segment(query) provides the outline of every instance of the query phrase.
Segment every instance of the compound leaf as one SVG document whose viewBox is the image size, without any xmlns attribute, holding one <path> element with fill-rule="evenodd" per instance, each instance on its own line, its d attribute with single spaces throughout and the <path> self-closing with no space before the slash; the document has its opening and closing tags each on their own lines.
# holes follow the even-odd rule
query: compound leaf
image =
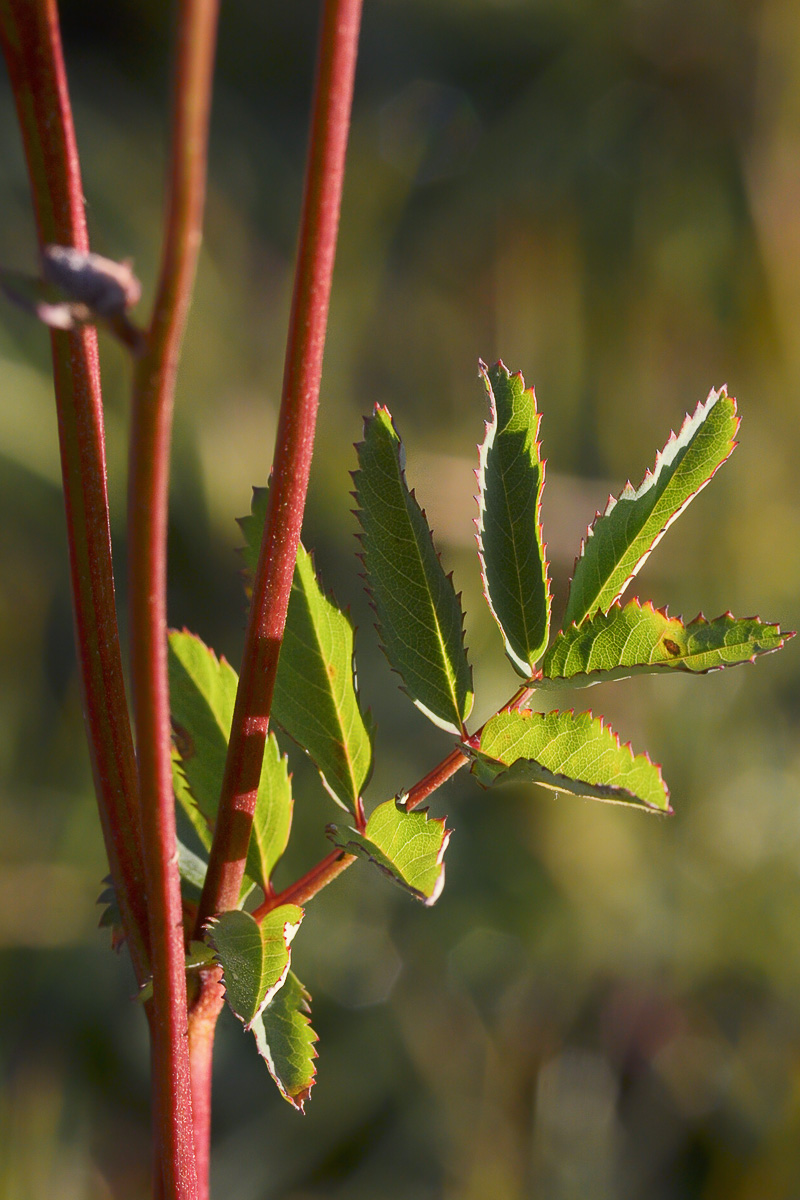
<svg viewBox="0 0 800 1200">
<path fill-rule="evenodd" d="M 668 528 L 732 453 L 739 423 L 735 400 L 723 389 L 711 392 L 705 402 L 699 403 L 693 415 L 686 417 L 678 435 L 672 433 L 663 450 L 658 453 L 653 471 L 648 470 L 638 490 L 628 482 L 618 498 L 610 497 L 603 515 L 598 513 L 584 540 L 576 563 L 563 624 L 580 623 L 586 615 L 608 610 L 620 597 Z"/>
<path fill-rule="evenodd" d="M 285 982 L 290 966 L 290 945 L 303 917 L 303 910 L 294 904 L 282 905 L 268 913 L 260 925 L 249 913 L 237 909 L 222 913 L 208 922 L 208 938 L 223 969 L 227 1000 L 233 1011 L 247 1029 L 269 1003 Z"/>
<path fill-rule="evenodd" d="M 533 388 L 526 389 L 522 374 L 511 375 L 501 361 L 489 369 L 481 361 L 480 371 L 489 399 L 491 416 L 479 454 L 479 495 L 478 544 L 486 598 L 503 635 L 507 655 L 518 673 L 529 678 L 548 641 L 551 600 L 540 513 L 545 474 L 538 438 L 540 421 Z"/>
<path fill-rule="evenodd" d="M 746 662 L 753 662 L 757 656 L 780 649 L 791 635 L 781 631 L 778 625 L 762 623 L 759 618 L 736 619 L 729 612 L 710 621 L 700 614 L 689 624 L 635 598 L 623 607 L 615 603 L 607 613 L 598 613 L 556 635 L 542 662 L 542 684 L 546 686 L 589 686 L 596 683 L 640 674 L 681 671 L 699 674 Z"/>
<path fill-rule="evenodd" d="M 645 755 L 634 755 L 629 744 L 621 744 L 615 733 L 589 712 L 577 714 L 570 711 L 542 713 L 525 710 L 505 710 L 489 719 L 482 731 L 472 770 L 479 780 L 486 785 L 499 781 L 529 780 L 557 790 L 606 801 L 644 806 L 648 810 L 670 812 L 669 795 L 659 768 Z"/>
<path fill-rule="evenodd" d="M 444 885 L 443 857 L 451 835 L 443 819 L 429 818 L 426 810 L 405 811 L 392 800 L 377 806 L 368 820 L 363 834 L 355 830 L 341 830 L 333 824 L 326 831 L 333 842 L 349 853 L 367 858 L 420 901 L 429 906 L 435 903 Z"/>
<path fill-rule="evenodd" d="M 471 671 L 464 646 L 462 610 L 451 579 L 442 568 L 424 512 L 405 481 L 403 447 L 388 410 L 376 404 L 373 416 L 364 421 L 364 440 L 357 448 L 360 469 L 354 474 L 368 584 L 385 653 L 392 667 L 399 673 L 413 702 L 438 726 L 460 735 L 473 703 Z"/>
<path fill-rule="evenodd" d="M 353 812 L 372 768 L 372 730 L 360 709 L 354 671 L 354 629 L 347 615 L 338 608 L 330 595 L 325 593 L 316 576 L 312 556 L 299 545 L 272 705 L 273 718 L 309 755 L 320 772 L 327 790 L 341 806 Z M 239 522 L 246 538 L 245 561 L 249 573 L 256 567 L 269 489 L 255 489 L 251 516 Z"/>
<path fill-rule="evenodd" d="M 283 985 L 261 1014 L 254 1018 L 251 1025 L 259 1054 L 264 1058 L 271 1076 L 287 1101 L 302 1113 L 315 1080 L 316 1034 L 309 1023 L 310 995 L 291 970 Z"/>
</svg>

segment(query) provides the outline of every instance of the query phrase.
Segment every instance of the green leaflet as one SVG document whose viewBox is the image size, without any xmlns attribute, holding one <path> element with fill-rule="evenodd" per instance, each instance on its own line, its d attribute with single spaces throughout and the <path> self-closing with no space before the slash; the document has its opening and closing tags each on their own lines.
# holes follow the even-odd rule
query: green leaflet
<svg viewBox="0 0 800 1200">
<path fill-rule="evenodd" d="M 503 635 L 507 655 L 517 671 L 525 678 L 530 677 L 548 641 L 551 601 L 540 514 L 545 469 L 537 439 L 540 425 L 533 388 L 526 389 L 521 373 L 511 375 L 502 362 L 488 369 L 481 361 L 480 370 L 489 399 L 491 416 L 480 451 L 478 544 L 486 598 Z"/>
<path fill-rule="evenodd" d="M 227 1000 L 233 1011 L 248 1029 L 285 982 L 290 966 L 290 945 L 303 917 L 303 909 L 288 903 L 272 910 L 259 925 L 250 914 L 241 910 L 226 911 L 208 922 L 208 938 L 223 969 Z"/>
<path fill-rule="evenodd" d="M 669 795 L 659 768 L 645 755 L 634 755 L 629 745 L 621 744 L 616 734 L 590 713 L 557 712 L 543 713 L 527 711 L 505 710 L 492 717 L 483 728 L 472 771 L 483 784 L 526 779 L 560 791 L 612 802 L 641 805 L 650 810 L 670 812 Z"/>
<path fill-rule="evenodd" d="M 542 662 L 542 686 L 584 686 L 634 675 L 674 670 L 702 673 L 741 663 L 754 661 L 756 656 L 780 649 L 791 634 L 782 633 L 777 625 L 762 623 L 759 618 L 736 619 L 729 612 L 709 622 L 702 614 L 686 625 L 678 618 L 670 618 L 665 611 L 634 599 L 623 607 L 615 603 L 607 613 L 599 613 L 576 626 L 572 625 L 555 637 Z"/>
<path fill-rule="evenodd" d="M 274 868 L 287 846 L 290 832 L 293 812 L 292 786 L 286 756 L 281 754 L 274 734 L 270 733 L 266 741 L 258 794 L 247 858 L 247 874 L 266 891 Z"/>
<path fill-rule="evenodd" d="M 667 529 L 733 451 L 739 422 L 735 400 L 723 390 L 712 391 L 706 401 L 698 404 L 693 416 L 687 416 L 678 435 L 673 433 L 657 457 L 653 471 L 648 470 L 639 488 L 635 489 L 628 482 L 617 499 L 610 497 L 604 513 L 597 515 L 584 540 L 576 563 L 564 619 L 564 627 L 600 610 L 606 612 L 621 595 Z"/>
<path fill-rule="evenodd" d="M 364 421 L 364 441 L 357 447 L 360 469 L 354 474 L 368 586 L 377 616 L 381 637 L 388 660 L 401 677 L 413 702 L 438 726 L 460 735 L 473 703 L 472 678 L 463 640 L 463 614 L 451 580 L 443 570 L 423 511 L 407 486 L 403 469 L 404 451 L 388 410 L 376 404 L 373 416 Z"/>
<path fill-rule="evenodd" d="M 196 635 L 174 631 L 169 634 L 170 696 L 176 747 L 173 753 L 173 783 L 182 812 L 191 824 L 203 849 L 209 850 L 222 786 L 229 733 L 238 681 L 236 673 L 224 659 L 220 660 Z M 285 757 L 281 756 L 274 735 L 270 732 L 266 742 L 242 896 L 250 891 L 254 880 L 266 889 L 274 866 L 287 847 L 292 817 L 291 783 Z M 182 875 L 194 886 L 202 861 L 182 836 L 180 848 Z"/>
<path fill-rule="evenodd" d="M 212 831 L 215 824 L 237 687 L 237 674 L 225 659 L 220 660 L 198 637 L 185 631 L 173 631 L 169 634 L 168 653 L 171 713 L 176 746 L 180 759 L 180 766 L 196 806 Z M 191 821 L 200 832 L 198 823 L 190 816 Z M 179 799 L 183 799 L 183 789 L 179 789 Z"/>
<path fill-rule="evenodd" d="M 407 812 L 399 808 L 393 799 L 378 806 L 370 816 L 363 834 L 353 830 L 340 830 L 334 825 L 328 826 L 327 833 L 333 842 L 348 852 L 367 858 L 424 904 L 430 906 L 436 901 L 444 885 L 443 857 L 452 831 L 445 828 L 445 820 L 429 818 L 425 809 Z"/>
<path fill-rule="evenodd" d="M 272 706 L 272 716 L 314 761 L 330 794 L 343 807 L 353 812 L 371 771 L 372 753 L 372 730 L 360 710 L 353 669 L 354 653 L 354 629 L 349 619 L 319 585 L 311 555 L 299 545 Z M 255 489 L 251 516 L 239 522 L 247 540 L 245 562 L 251 573 L 257 562 L 268 494 L 267 489 Z"/>
<path fill-rule="evenodd" d="M 316 1035 L 309 1022 L 309 994 L 291 970 L 284 984 L 261 1014 L 254 1019 L 251 1025 L 259 1054 L 265 1059 L 269 1072 L 286 1100 L 302 1113 L 315 1079 Z"/>
</svg>

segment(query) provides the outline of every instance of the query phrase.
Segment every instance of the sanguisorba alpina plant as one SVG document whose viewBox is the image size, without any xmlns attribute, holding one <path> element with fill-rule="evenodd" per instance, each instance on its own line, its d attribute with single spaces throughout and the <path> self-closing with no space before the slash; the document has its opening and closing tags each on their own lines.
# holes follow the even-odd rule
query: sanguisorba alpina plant
<svg viewBox="0 0 800 1200">
<path fill-rule="evenodd" d="M 404 447 L 388 410 L 378 405 L 366 420 L 354 476 L 363 565 L 385 655 L 417 708 L 457 741 L 438 768 L 415 786 L 365 811 L 363 795 L 372 767 L 372 726 L 357 694 L 352 623 L 320 582 L 310 553 L 299 546 L 272 706 L 273 720 L 316 764 L 329 795 L 348 814 L 325 828 L 335 850 L 300 881 L 275 893 L 271 875 L 289 840 L 293 806 L 291 782 L 275 733 L 269 733 L 239 907 L 209 919 L 204 939 L 191 946 L 188 964 L 202 970 L 212 960 L 221 965 L 228 1003 L 256 1044 L 283 1096 L 302 1110 L 314 1080 L 315 1036 L 309 1025 L 309 996 L 290 968 L 292 942 L 303 921 L 303 904 L 356 858 L 372 863 L 423 904 L 432 905 L 442 892 L 450 828 L 417 806 L 462 766 L 486 786 L 522 779 L 563 792 L 666 814 L 672 811 L 661 769 L 644 753 L 635 754 L 598 715 L 556 708 L 558 693 L 641 674 L 704 673 L 747 662 L 782 647 L 789 634 L 755 618 L 698 616 L 688 623 L 636 598 L 622 600 L 633 579 L 663 534 L 734 450 L 739 422 L 735 401 L 723 389 L 712 392 L 670 437 L 637 489 L 628 484 L 597 515 L 579 550 L 562 628 L 550 637 L 551 594 L 540 508 L 545 472 L 534 391 L 500 362 L 480 369 L 491 411 L 479 457 L 478 547 L 486 597 L 522 686 L 478 731 L 466 729 L 473 702 L 472 673 L 465 648 L 460 598 L 441 563 L 423 510 L 404 480 Z M 187 909 L 198 902 L 213 833 L 237 682 L 235 672 L 190 632 L 170 633 L 170 678 L 175 738 L 174 777 L 181 827 L 180 863 Z M 255 490 L 251 514 L 241 520 L 248 578 L 256 566 L 269 490 Z M 526 707 L 534 693 L 546 710 Z"/>
<path fill-rule="evenodd" d="M 756 618 L 682 619 L 623 595 L 655 544 L 733 450 L 738 423 L 734 399 L 714 391 L 669 439 L 637 490 L 628 483 L 591 525 L 577 558 L 562 629 L 551 637 L 551 592 L 539 511 L 544 479 L 535 394 L 501 364 L 480 368 L 491 411 L 479 457 L 478 547 L 487 599 L 520 684 L 507 703 L 476 731 L 466 727 L 474 701 L 460 598 L 441 564 L 423 511 L 405 483 L 402 445 L 388 410 L 378 406 L 366 420 L 354 478 L 363 562 L 386 656 L 415 705 L 455 741 L 438 766 L 411 787 L 366 809 L 364 794 L 372 769 L 373 729 L 355 688 L 353 627 L 318 580 L 312 558 L 299 542 L 312 455 L 360 25 L 361 0 L 323 0 L 295 278 L 277 433 L 268 489 L 255 490 L 251 514 L 242 519 L 250 606 L 240 676 L 191 633 L 166 631 L 166 546 L 170 437 L 175 378 L 201 236 L 218 1 L 177 0 L 177 34 L 161 266 L 150 321 L 141 329 L 129 314 L 141 292 L 129 266 L 92 255 L 55 0 L 0 0 L 0 35 L 28 166 L 42 265 L 40 280 L 0 272 L 3 290 L 50 326 L 79 670 L 96 794 L 111 874 L 104 921 L 129 948 L 152 1043 L 153 1195 L 158 1200 L 208 1200 L 212 1057 L 216 1022 L 225 1000 L 249 1032 L 284 1097 L 302 1111 L 314 1082 L 316 1052 L 307 991 L 291 970 L 291 946 L 309 901 L 357 859 L 370 862 L 426 905 L 440 897 L 450 830 L 420 804 L 465 766 L 484 787 L 516 779 L 660 814 L 672 811 L 660 768 L 619 740 L 598 716 L 557 707 L 558 692 L 643 673 L 701 673 L 752 660 L 783 645 L 789 634 Z M 97 337 L 100 322 L 131 351 L 133 367 L 128 494 L 130 670 L 126 681 L 116 613 Z M 290 839 L 293 786 L 272 724 L 309 754 L 342 815 L 326 827 L 332 850 L 292 885 L 276 892 L 272 874 Z"/>
</svg>

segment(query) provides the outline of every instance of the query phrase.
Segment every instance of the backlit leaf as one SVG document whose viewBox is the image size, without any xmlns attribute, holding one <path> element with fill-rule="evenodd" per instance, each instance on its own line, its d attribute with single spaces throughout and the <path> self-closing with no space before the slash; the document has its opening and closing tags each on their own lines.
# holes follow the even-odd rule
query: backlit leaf
<svg viewBox="0 0 800 1200">
<path fill-rule="evenodd" d="M 173 758 L 173 784 L 181 809 L 199 839 L 200 846 L 191 848 L 184 835 L 181 848 L 185 879 L 195 882 L 188 872 L 197 870 L 192 858 L 202 861 L 199 850 L 209 850 L 223 781 L 226 754 L 238 680 L 236 673 L 224 659 L 219 659 L 196 635 L 173 630 L 169 635 L 170 698 L 175 739 Z M 285 757 L 281 756 L 273 733 L 267 734 L 242 897 L 252 889 L 253 880 L 266 889 L 274 866 L 287 846 L 292 816 L 291 784 Z"/>
<path fill-rule="evenodd" d="M 354 473 L 367 580 L 385 653 L 392 667 L 398 672 L 412 701 L 438 726 L 460 734 L 473 702 L 471 671 L 464 646 L 462 609 L 451 580 L 442 567 L 423 511 L 405 482 L 403 448 L 388 410 L 376 404 L 373 416 L 364 422 L 364 441 L 358 446 L 359 470 Z"/>
<path fill-rule="evenodd" d="M 436 902 L 444 884 L 443 857 L 451 834 L 442 819 L 428 818 L 427 810 L 403 811 L 393 799 L 378 806 L 370 816 L 363 834 L 351 829 L 345 830 L 329 825 L 327 832 L 332 841 L 349 853 L 368 858 L 386 874 L 428 906 Z"/>
<path fill-rule="evenodd" d="M 638 805 L 654 811 L 670 812 L 669 796 L 659 768 L 645 755 L 634 755 L 629 745 L 621 744 L 616 734 L 590 713 L 512 711 L 504 710 L 493 717 L 484 725 L 472 771 L 486 785 L 499 781 L 528 780 L 557 790 L 606 801 Z"/>
<path fill-rule="evenodd" d="M 526 389 L 521 373 L 511 375 L 501 361 L 489 369 L 481 362 L 480 369 L 490 403 L 491 414 L 480 451 L 478 540 L 485 594 L 503 635 L 507 656 L 523 678 L 531 676 L 548 640 L 551 600 L 540 513 L 545 471 L 538 440 L 540 421 L 533 389 Z"/>
<path fill-rule="evenodd" d="M 247 859 L 247 874 L 252 878 L 266 891 L 274 868 L 287 846 L 292 822 L 293 804 L 291 780 L 286 755 L 281 755 L 275 736 L 271 733 L 267 737 Z"/>
<path fill-rule="evenodd" d="M 227 1001 L 234 1012 L 248 1029 L 282 986 L 288 974 L 290 962 L 290 945 L 303 917 L 303 909 L 288 903 L 269 912 L 260 925 L 249 913 L 239 910 L 225 912 L 208 922 L 208 938 L 223 969 Z"/>
<path fill-rule="evenodd" d="M 371 771 L 372 751 L 372 730 L 360 709 L 354 673 L 354 630 L 348 616 L 337 607 L 331 596 L 325 593 L 317 579 L 311 555 L 299 545 L 272 705 L 272 716 L 314 761 L 330 794 L 345 808 L 353 812 Z M 255 569 L 266 510 L 268 489 L 255 489 L 251 516 L 239 522 L 247 540 L 245 559 L 248 572 Z"/>
<path fill-rule="evenodd" d="M 310 996 L 291 970 L 283 985 L 261 1014 L 253 1019 L 251 1026 L 259 1054 L 264 1058 L 271 1075 L 285 1099 L 302 1113 L 315 1080 L 316 1034 L 309 1023 Z"/>
<path fill-rule="evenodd" d="M 180 757 L 180 766 L 197 807 L 212 831 L 216 820 L 237 686 L 237 674 L 225 659 L 218 659 L 212 650 L 198 637 L 185 631 L 173 631 L 169 634 L 168 653 L 171 713 L 176 746 Z"/>
<path fill-rule="evenodd" d="M 648 470 L 638 490 L 628 482 L 618 498 L 610 497 L 604 513 L 597 515 L 584 540 L 576 563 L 564 619 L 564 627 L 600 610 L 607 611 L 620 597 L 668 528 L 732 453 L 739 423 L 735 400 L 723 390 L 712 391 L 706 401 L 699 404 L 691 417 L 687 416 L 679 433 L 671 435 L 663 450 L 658 453 L 653 471 Z"/>
<path fill-rule="evenodd" d="M 576 626 L 571 626 L 555 637 L 543 660 L 541 684 L 552 687 L 560 685 L 576 687 L 642 674 L 675 671 L 703 673 L 744 662 L 753 662 L 757 656 L 780 649 L 791 634 L 783 633 L 777 625 L 765 624 L 758 618 L 735 619 L 729 612 L 709 621 L 701 614 L 685 626 L 680 618 L 669 618 L 665 611 L 634 599 L 622 607 L 615 603 L 607 613 L 598 613 Z"/>
</svg>

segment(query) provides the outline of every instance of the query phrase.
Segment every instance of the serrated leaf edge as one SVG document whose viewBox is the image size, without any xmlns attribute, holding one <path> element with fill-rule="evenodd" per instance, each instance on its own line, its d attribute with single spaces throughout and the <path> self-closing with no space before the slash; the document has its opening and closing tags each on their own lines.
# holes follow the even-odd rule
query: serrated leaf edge
<svg viewBox="0 0 800 1200">
<path fill-rule="evenodd" d="M 445 868 L 443 860 L 451 836 L 454 831 L 445 827 L 446 817 L 429 819 L 442 825 L 442 838 L 436 857 L 436 865 L 441 868 L 434 888 L 429 898 L 419 889 L 414 887 L 401 877 L 399 872 L 393 870 L 371 854 L 366 846 L 359 842 L 340 840 L 336 840 L 347 836 L 334 824 L 329 824 L 326 828 L 326 834 L 335 845 L 347 852 L 370 862 L 395 883 L 427 907 L 433 906 L 441 894 L 445 881 Z M 415 810 L 421 815 L 427 816 L 430 809 L 426 807 Z M 366 841 L 372 842 L 363 831 L 351 830 L 352 833 L 359 833 Z"/>
<path fill-rule="evenodd" d="M 365 568 L 361 575 L 370 606 L 375 616 L 375 628 L 378 634 L 380 647 L 393 673 L 397 674 L 401 681 L 401 689 L 418 709 L 437 727 L 458 737 L 464 736 L 466 732 L 465 725 L 474 705 L 473 675 L 465 638 L 465 615 L 461 601 L 462 593 L 454 591 L 453 572 L 446 572 L 434 539 L 433 532 L 425 510 L 416 498 L 415 489 L 408 486 L 405 469 L 406 456 L 405 445 L 394 423 L 394 419 L 388 407 L 375 402 L 371 417 L 364 418 L 364 427 L 381 412 L 385 413 L 397 438 L 398 446 L 398 463 L 401 479 L 407 493 L 417 506 L 424 521 L 432 547 L 443 573 L 453 590 L 460 616 L 461 644 L 469 674 L 468 702 L 464 716 L 459 725 L 440 717 L 412 695 L 401 673 L 392 663 L 385 643 L 383 626 L 380 622 L 376 599 L 369 583 L 369 576 L 363 553 L 356 555 Z M 357 504 L 360 504 L 357 479 L 361 471 L 360 467 L 350 473 L 356 489 L 351 493 Z M 351 511 L 363 528 L 362 510 L 359 506 Z M 366 440 L 366 435 L 361 441 L 353 444 L 357 454 Z M 456 697 L 451 695 L 454 712 L 459 712 Z M 356 537 L 359 542 L 363 541 L 361 532 L 357 532 Z M 441 635 L 438 639 L 443 646 Z M 437 620 L 437 636 L 439 627 Z"/>
<path fill-rule="evenodd" d="M 478 504 L 479 514 L 474 520 L 484 596 L 494 619 L 502 635 L 506 654 L 514 666 L 523 677 L 530 678 L 534 671 L 535 664 L 521 659 L 511 645 L 490 597 L 483 544 L 485 506 L 483 502 L 485 476 L 489 453 L 494 443 L 498 426 L 497 406 L 487 364 L 479 358 L 479 377 L 483 380 L 490 406 L 490 421 L 484 421 L 484 440 L 478 447 L 479 465 L 474 473 L 478 484 L 478 494 L 474 498 Z M 534 444 L 541 469 L 542 478 L 537 497 L 536 524 L 542 549 L 545 583 L 545 599 L 549 614 L 552 604 L 552 594 L 546 543 L 543 536 L 542 511 L 542 496 L 546 478 L 546 464 L 541 455 L 541 443 L 539 436 L 542 415 L 536 406 L 534 386 L 524 388 L 525 381 L 522 372 L 510 372 L 501 359 L 494 365 L 503 369 L 512 378 L 519 378 L 522 382 L 524 391 L 531 394 L 536 421 Z"/>
<path fill-rule="evenodd" d="M 284 922 L 282 934 L 287 955 L 287 962 L 278 980 L 271 986 L 251 1019 L 247 1021 L 238 1013 L 229 1002 L 229 1006 L 234 1014 L 242 1023 L 245 1030 L 249 1032 L 253 1023 L 263 1012 L 266 1007 L 282 987 L 285 982 L 291 967 L 291 944 L 302 922 L 304 911 L 301 907 L 301 918 L 295 923 L 288 920 Z M 212 917 L 206 923 L 205 927 L 210 944 L 214 950 L 216 959 L 223 972 L 222 980 L 225 985 L 227 999 L 227 985 L 225 981 L 224 966 L 219 956 L 219 952 L 214 942 L 213 931 L 215 926 L 219 924 L 219 917 Z"/>
<path fill-rule="evenodd" d="M 269 1051 L 262 1015 L 260 1023 L 252 1029 L 259 1055 L 264 1059 L 269 1073 L 282 1096 L 303 1115 L 305 1115 L 305 1104 L 310 1097 L 311 1090 L 316 1082 L 316 1067 L 312 1071 L 312 1078 L 305 1087 L 293 1095 L 287 1092 L 280 1079 Z M 311 1061 L 318 1058 L 316 1047 L 318 1035 L 311 1025 L 310 1010 L 310 995 L 301 982 L 302 993 L 301 1002 L 304 1007 L 298 1009 L 298 1013 L 309 1029 L 312 1037 L 309 1049 Z"/>
<path fill-rule="evenodd" d="M 712 625 L 716 622 L 728 618 L 737 622 L 754 622 L 766 629 L 775 629 L 780 639 L 779 644 L 768 649 L 757 651 L 751 656 L 734 663 L 722 663 L 700 670 L 691 669 L 685 665 L 685 657 L 653 665 L 693 676 L 701 676 L 742 665 L 754 664 L 757 659 L 776 652 L 795 636 L 795 631 L 782 630 L 778 623 L 765 621 L 758 615 L 737 618 L 729 609 L 714 618 L 706 618 L 702 610 L 689 622 L 684 621 L 683 616 L 669 617 L 668 604 L 657 608 L 651 600 L 642 601 L 636 596 L 623 603 L 618 599 L 606 610 L 598 610 L 588 614 L 578 622 L 571 623 L 555 635 L 548 650 L 552 648 L 557 638 L 573 629 L 581 630 L 583 626 L 601 617 L 610 616 L 615 608 L 622 612 L 633 606 L 644 612 L 648 611 L 662 615 L 665 619 L 678 621 L 686 632 L 698 625 Z M 572 676 L 549 676 L 539 673 L 536 677 L 536 686 L 545 689 L 549 687 L 565 688 L 571 686 L 580 687 L 621 680 L 650 669 L 649 664 L 633 664 L 605 669 L 600 668 L 587 672 L 577 672 Z M 572 679 L 593 679 L 592 684 L 572 684 Z"/>
<path fill-rule="evenodd" d="M 615 730 L 607 723 L 602 715 L 596 717 L 590 709 L 576 713 L 574 709 L 559 709 L 546 713 L 528 709 L 516 710 L 521 717 L 538 717 L 543 718 L 555 714 L 569 714 L 574 720 L 587 715 L 592 723 L 598 722 L 598 732 L 606 732 L 611 735 L 618 749 L 627 750 L 632 762 L 641 757 L 655 770 L 662 786 L 667 805 L 664 809 L 652 804 L 623 787 L 619 787 L 617 790 L 633 797 L 641 809 L 662 815 L 673 815 L 674 811 L 669 803 L 670 797 L 669 789 L 663 776 L 661 764 L 654 762 L 646 751 L 637 754 L 633 749 L 630 741 L 623 743 Z M 480 755 L 490 762 L 501 763 L 505 770 L 498 772 L 497 779 L 515 764 L 505 764 L 480 749 L 465 742 L 461 746 L 470 759 Z M 536 759 L 529 758 L 522 761 L 531 761 L 554 778 L 570 779 L 578 783 L 585 783 L 590 787 L 616 787 L 616 785 L 593 784 L 589 781 L 561 773 L 557 773 L 546 767 Z M 607 802 L 616 802 L 609 798 Z M 520 756 L 515 763 L 524 757 Z"/>
<path fill-rule="evenodd" d="M 617 497 L 609 494 L 605 509 L 596 511 L 594 519 L 588 527 L 573 568 L 573 580 L 579 562 L 584 556 L 589 539 L 594 536 L 595 528 L 600 520 L 610 514 L 620 501 L 635 501 L 655 486 L 662 471 L 671 464 L 678 453 L 700 427 L 716 403 L 721 399 L 729 399 L 733 406 L 734 425 L 731 446 L 728 452 L 717 464 L 702 483 L 685 499 L 683 503 L 671 516 L 621 585 L 611 604 L 618 602 L 634 577 L 638 574 L 666 533 L 690 503 L 706 486 L 731 455 L 738 444 L 735 437 L 741 423 L 737 408 L 735 397 L 728 396 L 726 384 L 719 389 L 711 389 L 705 401 L 699 401 L 691 416 L 687 413 L 677 434 L 672 430 L 663 448 L 657 452 L 653 469 L 647 468 L 639 487 L 634 489 L 629 479 Z"/>
</svg>

